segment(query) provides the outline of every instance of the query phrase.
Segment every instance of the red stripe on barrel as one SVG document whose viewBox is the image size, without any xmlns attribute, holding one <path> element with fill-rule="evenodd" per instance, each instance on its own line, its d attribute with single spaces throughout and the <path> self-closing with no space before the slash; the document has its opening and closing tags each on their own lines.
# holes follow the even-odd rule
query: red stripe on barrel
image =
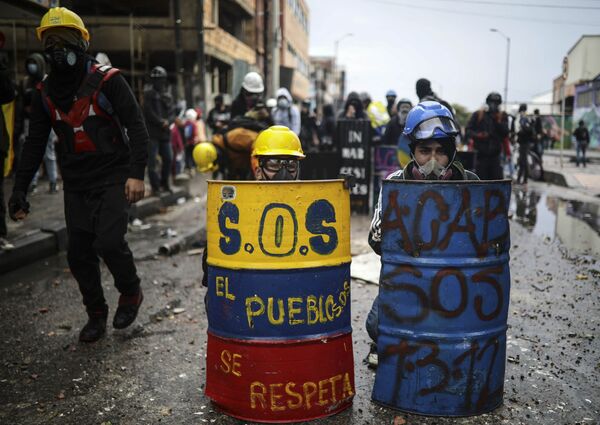
<svg viewBox="0 0 600 425">
<path fill-rule="evenodd" d="M 322 339 L 284 342 L 250 341 L 222 338 L 208 332 L 206 393 L 226 414 L 245 420 L 276 423 L 302 421 L 332 415 L 350 407 L 355 391 L 354 382 L 352 342 L 350 333 Z"/>
</svg>

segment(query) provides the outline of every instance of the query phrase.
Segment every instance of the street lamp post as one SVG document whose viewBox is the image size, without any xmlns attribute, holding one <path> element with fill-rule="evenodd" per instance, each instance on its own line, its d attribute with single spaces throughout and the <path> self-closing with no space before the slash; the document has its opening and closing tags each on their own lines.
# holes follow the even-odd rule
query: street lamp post
<svg viewBox="0 0 600 425">
<path fill-rule="evenodd" d="M 491 28 L 490 31 L 497 33 L 506 39 L 507 44 L 506 55 L 505 83 L 504 88 L 504 101 L 505 105 L 504 110 L 508 113 L 507 109 L 508 107 L 508 96 L 507 98 L 508 88 L 509 66 L 510 50 L 511 38 L 506 35 L 499 30 L 495 28 Z"/>
<path fill-rule="evenodd" d="M 340 89 L 341 85 L 341 80 L 340 82 L 337 74 L 338 68 L 337 63 L 339 43 L 344 39 L 350 37 L 354 35 L 353 33 L 347 33 L 335 40 L 334 45 L 334 58 L 333 75 L 334 79 L 337 83 L 338 97 L 338 102 L 340 102 L 344 99 L 340 99 L 341 95 Z"/>
</svg>

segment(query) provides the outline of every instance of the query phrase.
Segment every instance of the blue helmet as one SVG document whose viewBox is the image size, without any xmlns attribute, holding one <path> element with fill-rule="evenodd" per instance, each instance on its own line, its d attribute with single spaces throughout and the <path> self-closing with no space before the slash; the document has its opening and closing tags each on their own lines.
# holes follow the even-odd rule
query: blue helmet
<svg viewBox="0 0 600 425">
<path fill-rule="evenodd" d="M 403 133 L 407 137 L 414 141 L 429 139 L 443 139 L 452 138 L 458 134 L 459 130 L 454 120 L 452 113 L 444 106 L 438 102 L 434 101 L 426 101 L 420 103 L 411 109 L 407 117 Z"/>
<path fill-rule="evenodd" d="M 390 90 L 388 90 L 385 95 L 387 97 L 391 96 L 396 97 L 397 97 L 397 93 L 392 89 Z"/>
</svg>

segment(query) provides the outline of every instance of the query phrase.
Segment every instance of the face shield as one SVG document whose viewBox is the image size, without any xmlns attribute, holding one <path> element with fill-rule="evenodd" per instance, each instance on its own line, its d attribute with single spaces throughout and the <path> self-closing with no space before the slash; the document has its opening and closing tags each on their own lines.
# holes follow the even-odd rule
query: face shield
<svg viewBox="0 0 600 425">
<path fill-rule="evenodd" d="M 416 140 L 431 139 L 436 133 L 436 131 L 441 132 L 447 136 L 454 136 L 458 134 L 459 130 L 454 121 L 448 117 L 435 117 L 430 119 L 429 119 L 422 122 L 415 128 L 411 134 L 411 138 Z"/>
</svg>

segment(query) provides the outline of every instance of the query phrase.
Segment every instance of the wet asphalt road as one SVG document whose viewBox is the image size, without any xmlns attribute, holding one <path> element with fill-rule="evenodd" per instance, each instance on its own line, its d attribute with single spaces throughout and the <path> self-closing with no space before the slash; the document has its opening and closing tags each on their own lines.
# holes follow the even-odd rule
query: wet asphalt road
<svg viewBox="0 0 600 425">
<path fill-rule="evenodd" d="M 193 200 L 151 220 L 154 228 L 130 233 L 129 238 L 144 285 L 145 301 L 137 321 L 131 328 L 121 331 L 109 330 L 107 337 L 95 344 L 84 345 L 77 343 L 77 335 L 85 319 L 77 287 L 67 268 L 64 254 L 0 277 L 0 424 L 130 424 L 153 423 L 176 424 L 239 424 L 243 423 L 218 412 L 203 394 L 205 370 L 206 319 L 203 301 L 205 290 L 201 285 L 200 255 L 189 255 L 185 252 L 169 257 L 155 257 L 160 233 L 169 225 L 181 234 L 203 222 L 202 200 Z M 511 229 L 511 263 L 512 283 L 509 321 L 504 405 L 489 414 L 468 418 L 429 418 L 406 414 L 377 406 L 369 400 L 375 374 L 362 363 L 368 352 L 368 337 L 362 324 L 379 287 L 357 281 L 352 281 L 352 313 L 356 384 L 356 394 L 352 408 L 335 416 L 311 422 L 319 424 L 600 424 L 600 331 L 600 265 L 594 255 L 578 256 L 567 250 L 556 240 L 540 235 L 513 221 Z M 352 255 L 369 252 L 366 240 L 369 218 L 354 216 Z M 118 296 L 107 271 L 103 269 L 105 292 L 113 315 Z M 545 186 L 531 186 L 543 194 Z"/>
</svg>

